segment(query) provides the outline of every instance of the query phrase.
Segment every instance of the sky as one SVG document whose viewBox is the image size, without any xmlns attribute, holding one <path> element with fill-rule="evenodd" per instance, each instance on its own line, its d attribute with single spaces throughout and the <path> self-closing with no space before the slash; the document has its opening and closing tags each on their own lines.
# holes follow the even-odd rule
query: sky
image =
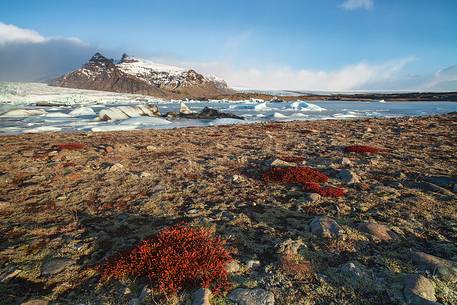
<svg viewBox="0 0 457 305">
<path fill-rule="evenodd" d="M 265 89 L 350 90 L 457 90 L 457 0 L 285 0 L 280 1 L 266 0 L 223 1 L 191 0 L 144 1 L 34 0 L 0 1 L 0 81 L 28 81 L 45 80 L 79 67 L 97 50 L 109 57 L 118 58 L 124 53 L 182 67 L 191 67 L 202 73 L 215 75 L 226 80 L 230 86 Z"/>
</svg>

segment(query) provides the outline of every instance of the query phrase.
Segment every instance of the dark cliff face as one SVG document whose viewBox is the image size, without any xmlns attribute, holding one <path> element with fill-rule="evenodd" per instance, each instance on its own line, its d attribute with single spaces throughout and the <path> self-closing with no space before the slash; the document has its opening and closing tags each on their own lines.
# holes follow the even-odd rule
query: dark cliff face
<svg viewBox="0 0 457 305">
<path fill-rule="evenodd" d="M 97 52 L 92 58 L 79 69 L 64 75 L 51 82 L 50 85 L 73 88 L 99 90 L 124 93 L 141 94 L 164 98 L 207 98 L 233 92 L 223 82 L 210 80 L 193 70 L 185 70 L 177 74 L 164 71 L 159 71 L 145 75 L 133 75 L 124 71 L 111 59 L 105 57 Z M 119 63 L 135 63 L 135 60 L 131 58 L 124 53 Z"/>
</svg>

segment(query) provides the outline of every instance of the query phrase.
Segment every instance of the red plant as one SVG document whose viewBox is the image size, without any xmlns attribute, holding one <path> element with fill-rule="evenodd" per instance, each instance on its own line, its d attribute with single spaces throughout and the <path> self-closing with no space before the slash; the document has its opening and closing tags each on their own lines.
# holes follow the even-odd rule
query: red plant
<svg viewBox="0 0 457 305">
<path fill-rule="evenodd" d="M 271 168 L 263 173 L 262 176 L 263 181 L 268 182 L 277 182 L 287 184 L 300 184 L 304 185 L 308 182 L 327 182 L 329 178 L 321 172 L 317 170 L 307 167 L 299 166 L 301 167 L 272 168 Z"/>
<path fill-rule="evenodd" d="M 121 279 L 131 276 L 147 276 L 152 283 L 156 284 L 160 291 L 167 293 L 172 293 L 188 288 L 202 287 L 209 288 L 216 293 L 228 289 L 228 274 L 224 266 L 233 259 L 224 247 L 224 241 L 219 237 L 215 236 L 206 228 L 193 228 L 182 225 L 176 225 L 162 230 L 151 238 L 142 241 L 141 244 L 101 265 L 100 267 L 102 282 L 110 278 Z"/>
<path fill-rule="evenodd" d="M 341 188 L 329 187 L 323 187 L 318 184 L 318 183 L 313 182 L 309 182 L 304 185 L 304 189 L 307 193 L 308 192 L 316 193 L 324 197 L 343 197 L 345 194 L 345 190 Z"/>
<path fill-rule="evenodd" d="M 83 149 L 87 146 L 85 144 L 77 143 L 63 143 L 61 144 L 56 144 L 56 147 L 60 150 L 76 150 Z"/>
<path fill-rule="evenodd" d="M 364 153 L 377 153 L 381 151 L 381 149 L 376 147 L 364 145 L 351 145 L 353 146 L 348 146 L 344 148 L 344 152 Z"/>
</svg>

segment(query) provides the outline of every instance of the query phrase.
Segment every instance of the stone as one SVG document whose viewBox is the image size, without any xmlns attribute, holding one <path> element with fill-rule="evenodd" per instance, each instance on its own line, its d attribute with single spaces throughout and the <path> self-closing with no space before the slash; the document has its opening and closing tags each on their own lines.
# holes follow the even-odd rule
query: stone
<svg viewBox="0 0 457 305">
<path fill-rule="evenodd" d="M 453 185 L 457 184 L 457 177 L 441 176 L 428 176 L 430 177 L 426 177 L 426 180 L 432 183 L 441 187 L 450 187 Z"/>
<path fill-rule="evenodd" d="M 379 240 L 384 241 L 389 241 L 396 238 L 397 237 L 396 235 L 391 229 L 384 225 L 372 222 L 365 222 L 358 225 L 358 230 L 362 232 L 366 233 Z"/>
<path fill-rule="evenodd" d="M 322 196 L 316 193 L 311 193 L 307 194 L 304 198 L 304 200 L 307 202 L 315 203 L 320 201 L 322 197 Z"/>
<path fill-rule="evenodd" d="M 182 114 L 191 114 L 193 113 L 184 102 L 181 102 L 180 105 L 179 113 Z"/>
<path fill-rule="evenodd" d="M 252 269 L 260 266 L 261 264 L 259 260 L 250 260 L 246 262 L 246 266 L 248 269 Z"/>
<path fill-rule="evenodd" d="M 146 148 L 147 151 L 153 151 L 157 150 L 157 147 L 153 145 L 148 145 Z"/>
<path fill-rule="evenodd" d="M 20 304 L 22 305 L 48 305 L 49 302 L 45 300 L 39 299 L 33 299 L 28 301 L 27 301 L 23 303 Z"/>
<path fill-rule="evenodd" d="M 109 168 L 109 172 L 112 172 L 121 171 L 125 168 L 124 167 L 122 164 L 118 163 L 117 163 L 113 165 Z"/>
<path fill-rule="evenodd" d="M 337 175 L 337 178 L 342 181 L 348 184 L 352 184 L 359 183 L 361 179 L 360 178 L 356 173 L 352 171 L 347 169 L 343 169 L 342 171 L 341 169 Z"/>
<path fill-rule="evenodd" d="M 457 282 L 457 263 L 455 262 L 438 257 L 422 252 L 416 251 L 412 251 L 412 261 L 419 269 L 430 272 L 433 275 L 439 276 L 440 278 L 454 282 Z"/>
<path fill-rule="evenodd" d="M 212 294 L 210 290 L 207 288 L 201 288 L 199 289 L 193 293 L 192 298 L 192 305 L 210 305 L 210 299 Z"/>
<path fill-rule="evenodd" d="M 276 246 L 276 251 L 278 254 L 293 255 L 293 256 L 297 255 L 300 247 L 304 245 L 304 242 L 300 239 L 295 240 L 289 239 L 288 239 Z"/>
<path fill-rule="evenodd" d="M 421 275 L 414 274 L 410 274 L 406 276 L 404 283 L 404 295 L 406 300 L 408 304 L 423 305 L 440 304 L 436 303 L 435 288 L 432 281 Z"/>
<path fill-rule="evenodd" d="M 343 276 L 343 280 L 351 286 L 355 288 L 362 287 L 372 284 L 373 280 L 367 268 L 362 264 L 358 262 L 349 262 L 342 265 L 338 268 L 338 272 Z"/>
<path fill-rule="evenodd" d="M 344 232 L 343 230 L 334 219 L 331 218 L 326 216 L 318 216 L 313 218 L 310 224 L 310 228 L 312 233 L 318 236 L 326 238 L 334 238 L 342 236 Z"/>
<path fill-rule="evenodd" d="M 229 299 L 239 305 L 274 305 L 275 299 L 273 293 L 260 288 L 252 289 L 237 288 L 231 292 L 228 296 Z"/>
<path fill-rule="evenodd" d="M 104 148 L 105 152 L 108 153 L 112 153 L 114 150 L 115 149 L 111 146 L 108 146 Z"/>
<path fill-rule="evenodd" d="M 226 264 L 226 268 L 225 268 L 228 273 L 235 273 L 239 272 L 241 268 L 239 262 L 237 260 L 233 260 Z"/>
<path fill-rule="evenodd" d="M 141 178 L 147 178 L 152 176 L 151 173 L 147 172 L 142 172 L 140 175 Z"/>
<path fill-rule="evenodd" d="M 341 164 L 344 166 L 352 166 L 353 164 L 351 160 L 349 158 L 343 157 L 341 161 Z"/>
<path fill-rule="evenodd" d="M 58 273 L 62 271 L 68 267 L 75 264 L 77 262 L 73 260 L 65 258 L 55 258 L 43 264 L 42 269 L 42 274 L 45 275 L 52 275 Z"/>
<path fill-rule="evenodd" d="M 280 159 L 276 159 L 271 162 L 271 167 L 295 167 L 296 165 L 295 163 L 287 162 Z"/>
</svg>

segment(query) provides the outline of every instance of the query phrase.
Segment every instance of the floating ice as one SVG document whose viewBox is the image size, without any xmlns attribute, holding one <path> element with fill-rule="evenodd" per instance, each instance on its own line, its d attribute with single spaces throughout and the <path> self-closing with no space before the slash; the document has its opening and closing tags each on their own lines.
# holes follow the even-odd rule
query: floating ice
<svg viewBox="0 0 457 305">
<path fill-rule="evenodd" d="M 210 122 L 208 125 L 212 126 L 223 125 L 228 125 L 240 124 L 244 124 L 248 123 L 244 120 L 237 119 L 231 118 L 218 118 L 220 119 L 216 119 Z"/>
<path fill-rule="evenodd" d="M 309 103 L 302 101 L 297 101 L 292 103 L 291 103 L 289 107 L 294 110 L 299 111 L 326 111 L 326 109 L 321 107 L 314 104 Z"/>
<path fill-rule="evenodd" d="M 51 126 L 39 126 L 41 127 L 30 128 L 32 129 L 27 129 L 22 132 L 27 133 L 32 133 L 49 132 L 54 132 L 62 130 L 62 128 L 61 127 Z"/>
<path fill-rule="evenodd" d="M 157 117 L 151 117 L 143 116 L 141 117 L 136 117 L 127 119 L 120 122 L 119 124 L 124 125 L 163 125 L 173 123 L 165 119 Z"/>
<path fill-rule="evenodd" d="M 230 106 L 229 108 L 234 109 L 246 110 L 265 111 L 269 110 L 269 109 L 266 102 L 262 102 L 264 103 L 258 103 L 252 104 L 254 103 L 248 103 Z"/>
<path fill-rule="evenodd" d="M 42 109 L 14 109 L 16 110 L 12 110 L 5 112 L 7 113 L 2 114 L 2 116 L 9 117 L 24 117 L 42 115 L 47 114 L 45 113 L 47 112 Z"/>
<path fill-rule="evenodd" d="M 78 117 L 79 116 L 95 116 L 96 114 L 94 110 L 92 108 L 88 107 L 78 107 L 80 108 L 76 108 L 69 113 L 70 116 Z"/>
<path fill-rule="evenodd" d="M 44 115 L 45 117 L 58 118 L 65 118 L 72 117 L 68 114 L 67 114 L 60 112 L 49 112 Z"/>
<path fill-rule="evenodd" d="M 158 107 L 149 105 L 139 105 L 135 106 L 121 106 L 104 109 L 99 113 L 99 118 L 102 120 L 113 120 L 111 121 L 119 120 L 123 120 L 131 117 L 150 116 L 154 115 L 159 114 Z"/>
<path fill-rule="evenodd" d="M 110 125 L 105 125 L 93 127 L 91 130 L 94 132 L 100 132 L 119 131 L 124 131 L 133 130 L 139 127 L 137 126 L 139 125 L 120 125 L 108 124 Z"/>
</svg>

